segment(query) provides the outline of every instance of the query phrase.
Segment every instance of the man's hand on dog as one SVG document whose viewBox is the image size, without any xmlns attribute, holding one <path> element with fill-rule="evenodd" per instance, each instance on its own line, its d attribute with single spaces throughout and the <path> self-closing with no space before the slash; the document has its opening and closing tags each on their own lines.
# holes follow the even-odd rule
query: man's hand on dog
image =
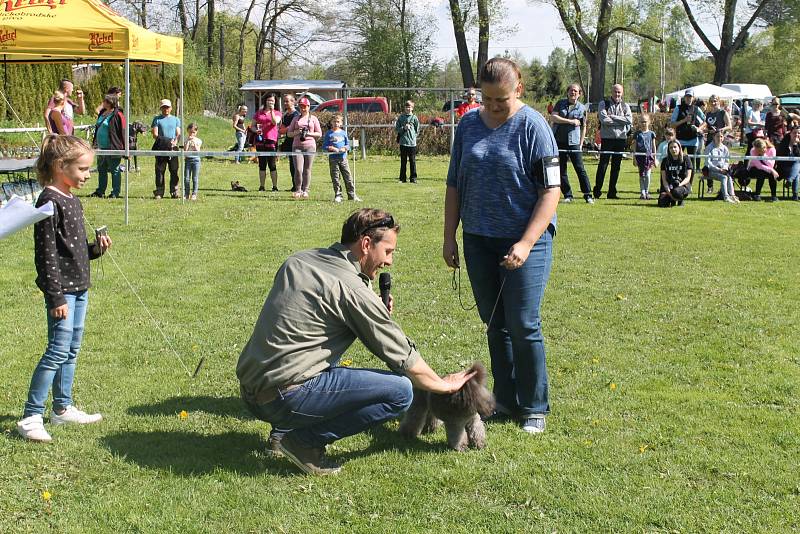
<svg viewBox="0 0 800 534">
<path fill-rule="evenodd" d="M 466 370 L 450 374 L 441 378 L 453 388 L 448 393 L 453 393 L 461 389 L 465 383 L 475 376 L 476 372 L 475 371 L 469 372 Z"/>
</svg>

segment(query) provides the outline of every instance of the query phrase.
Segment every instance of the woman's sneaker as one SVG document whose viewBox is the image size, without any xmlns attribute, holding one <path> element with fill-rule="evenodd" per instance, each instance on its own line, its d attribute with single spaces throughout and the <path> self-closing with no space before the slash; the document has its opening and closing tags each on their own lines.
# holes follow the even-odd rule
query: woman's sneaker
<svg viewBox="0 0 800 534">
<path fill-rule="evenodd" d="M 44 429 L 43 422 L 43 418 L 41 414 L 36 414 L 25 418 L 17 422 L 17 433 L 24 439 L 37 442 L 48 443 L 52 441 L 52 439 L 48 432 Z"/>
<path fill-rule="evenodd" d="M 71 405 L 66 407 L 65 412 L 58 414 L 54 411 L 51 412 L 50 423 L 54 425 L 69 424 L 89 424 L 98 422 L 102 420 L 102 414 L 88 414 Z"/>
<path fill-rule="evenodd" d="M 545 431 L 545 418 L 541 416 L 536 416 L 534 417 L 528 417 L 523 419 L 521 425 L 522 430 L 527 433 L 533 434 L 542 433 Z"/>
</svg>

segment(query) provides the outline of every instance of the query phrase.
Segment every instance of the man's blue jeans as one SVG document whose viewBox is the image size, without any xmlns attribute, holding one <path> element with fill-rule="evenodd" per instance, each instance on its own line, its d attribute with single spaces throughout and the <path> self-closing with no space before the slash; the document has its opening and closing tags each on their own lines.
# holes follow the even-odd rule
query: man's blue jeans
<svg viewBox="0 0 800 534">
<path fill-rule="evenodd" d="M 549 398 L 544 339 L 541 329 L 540 311 L 542 299 L 551 268 L 553 235 L 548 228 L 538 240 L 524 264 L 517 270 L 507 270 L 499 265 L 516 239 L 493 238 L 464 233 L 463 238 L 466 265 L 481 321 L 489 325 L 487 335 L 494 384 L 493 391 L 499 405 L 522 416 L 549 414 Z M 502 294 L 498 299 L 502 285 Z"/>
<path fill-rule="evenodd" d="M 257 418 L 272 423 L 273 431 L 279 434 L 291 433 L 292 438 L 309 447 L 322 447 L 337 440 L 359 433 L 371 427 L 397 417 L 408 409 L 413 397 L 411 382 L 408 378 L 386 371 L 332 367 L 297 387 L 279 395 L 275 400 L 261 405 L 247 402 L 248 408 Z"/>
<path fill-rule="evenodd" d="M 108 183 L 108 174 L 111 173 L 112 183 L 111 196 L 116 197 L 120 197 L 121 181 L 121 171 L 120 169 L 121 157 L 117 156 L 97 156 L 98 185 L 96 192 L 102 195 L 105 193 Z"/>
<path fill-rule="evenodd" d="M 48 345 L 33 374 L 23 417 L 44 413 L 44 407 L 51 385 L 53 390 L 53 409 L 57 411 L 72 405 L 72 389 L 77 357 L 81 345 L 88 302 L 88 289 L 80 292 L 64 293 L 68 308 L 67 319 L 53 319 L 47 309 Z"/>
</svg>

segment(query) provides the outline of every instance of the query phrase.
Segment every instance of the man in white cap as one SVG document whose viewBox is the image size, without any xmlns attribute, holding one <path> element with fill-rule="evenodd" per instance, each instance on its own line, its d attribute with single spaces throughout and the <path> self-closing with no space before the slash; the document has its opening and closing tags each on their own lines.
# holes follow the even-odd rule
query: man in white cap
<svg viewBox="0 0 800 534">
<path fill-rule="evenodd" d="M 170 99 L 162 99 L 160 103 L 161 114 L 154 117 L 151 124 L 151 132 L 155 141 L 152 150 L 176 150 L 181 137 L 181 120 L 171 114 L 172 106 Z M 164 196 L 165 184 L 165 172 L 168 166 L 170 175 L 170 194 L 172 198 L 178 198 L 178 167 L 179 163 L 177 156 L 155 156 L 155 182 L 154 199 L 160 199 Z"/>
</svg>

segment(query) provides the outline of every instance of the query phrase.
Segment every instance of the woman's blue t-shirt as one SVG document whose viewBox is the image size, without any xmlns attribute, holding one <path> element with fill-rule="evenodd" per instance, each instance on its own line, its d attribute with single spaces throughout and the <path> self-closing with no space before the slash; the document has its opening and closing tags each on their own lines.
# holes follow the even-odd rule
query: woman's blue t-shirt
<svg viewBox="0 0 800 534">
<path fill-rule="evenodd" d="M 525 105 L 500 127 L 491 130 L 484 124 L 477 111 L 465 114 L 460 121 L 455 135 L 446 185 L 458 189 L 460 216 L 464 232 L 489 237 L 519 239 L 523 234 L 533 213 L 543 182 L 543 158 L 558 156 L 558 148 L 551 129 L 540 113 Z M 551 224 L 555 230 L 556 218 L 554 214 Z"/>
</svg>

